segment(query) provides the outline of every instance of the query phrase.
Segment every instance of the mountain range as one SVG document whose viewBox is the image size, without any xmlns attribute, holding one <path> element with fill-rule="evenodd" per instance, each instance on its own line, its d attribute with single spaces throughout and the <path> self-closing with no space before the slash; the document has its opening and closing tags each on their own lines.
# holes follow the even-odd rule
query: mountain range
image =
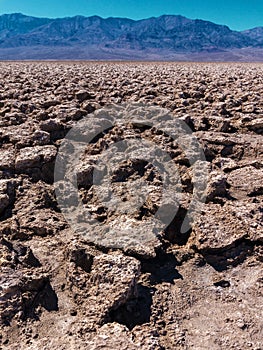
<svg viewBox="0 0 263 350">
<path fill-rule="evenodd" d="M 16 13 L 0 15 L 0 60 L 43 59 L 49 60 L 54 59 L 63 59 L 76 60 L 80 59 L 97 60 L 145 60 L 220 61 L 263 61 L 263 27 L 242 31 L 233 31 L 229 27 L 198 19 L 194 20 L 178 15 L 166 15 L 140 20 L 135 20 L 124 18 L 108 18 L 104 19 L 98 16 L 85 17 L 81 16 L 54 19 L 33 17 Z"/>
</svg>

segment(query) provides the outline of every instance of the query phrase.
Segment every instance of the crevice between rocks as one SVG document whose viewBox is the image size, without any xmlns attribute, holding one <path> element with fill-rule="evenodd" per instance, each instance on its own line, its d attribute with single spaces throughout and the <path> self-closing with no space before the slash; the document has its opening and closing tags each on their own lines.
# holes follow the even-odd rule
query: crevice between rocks
<svg viewBox="0 0 263 350">
<path fill-rule="evenodd" d="M 244 262 L 247 257 L 252 255 L 254 250 L 256 246 L 260 244 L 260 242 L 254 241 L 249 240 L 245 238 L 240 238 L 242 239 L 236 241 L 232 244 L 228 246 L 220 248 L 209 248 L 204 250 L 200 250 L 195 247 L 194 248 L 198 253 L 202 255 L 206 262 L 213 267 L 216 271 L 221 272 L 226 270 L 230 267 L 235 267 Z"/>
<path fill-rule="evenodd" d="M 126 326 L 130 331 L 136 326 L 149 323 L 151 321 L 152 311 L 153 297 L 156 291 L 155 285 L 166 283 L 174 284 L 174 280 L 179 279 L 183 279 L 183 277 L 176 268 L 179 264 L 175 257 L 172 253 L 168 253 L 163 249 L 157 252 L 157 257 L 150 259 L 146 259 L 140 258 L 141 266 L 141 278 L 136 287 L 136 290 L 132 298 L 131 298 L 118 308 L 109 312 L 107 323 L 117 322 Z"/>
<path fill-rule="evenodd" d="M 144 324 L 150 322 L 151 314 L 151 307 L 153 302 L 152 297 L 154 293 L 155 289 L 143 285 L 138 282 L 137 287 L 136 296 L 128 300 L 125 304 L 120 306 L 117 310 L 111 310 L 109 313 L 109 323 L 116 322 L 125 325 L 131 331 L 135 326 Z"/>
</svg>

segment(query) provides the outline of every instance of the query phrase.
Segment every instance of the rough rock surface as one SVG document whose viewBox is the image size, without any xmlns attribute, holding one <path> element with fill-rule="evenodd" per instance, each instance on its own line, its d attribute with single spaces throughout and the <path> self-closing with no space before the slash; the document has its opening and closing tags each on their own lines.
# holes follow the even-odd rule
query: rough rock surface
<svg viewBox="0 0 263 350">
<path fill-rule="evenodd" d="M 0 63 L 0 232 L 0 348 L 13 350 L 54 349 L 201 349 L 247 349 L 260 350 L 263 346 L 262 320 L 263 298 L 262 292 L 263 232 L 263 133 L 262 64 L 84 63 L 25 63 Z M 162 180 L 154 167 L 142 159 L 121 161 L 114 169 L 111 178 L 113 192 L 123 203 L 121 216 L 114 207 L 109 210 L 96 194 L 92 179 L 97 160 L 109 146 L 121 140 L 141 137 L 158 145 L 169 154 L 177 166 L 181 181 L 182 196 L 178 212 L 168 227 L 145 244 L 126 247 L 110 247 L 103 243 L 93 242 L 74 232 L 58 206 L 53 182 L 55 161 L 59 146 L 69 130 L 83 117 L 92 118 L 94 112 L 107 105 L 133 102 L 167 108 L 174 117 L 186 122 L 202 146 L 207 160 L 200 164 L 209 169 L 205 202 L 200 213 L 187 232 L 183 233 L 181 227 L 192 197 L 195 180 L 186 154 L 169 136 L 152 127 L 143 127 L 138 123 L 125 127 L 117 126 L 97 136 L 87 148 L 80 162 L 72 171 L 76 173 L 79 195 L 85 207 L 98 222 L 113 226 L 117 231 L 138 222 L 140 235 L 147 234 L 146 220 L 156 213 L 161 197 Z M 129 212 L 129 205 L 134 199 L 134 189 L 141 181 L 145 184 L 141 193 L 148 198 L 137 211 Z"/>
</svg>

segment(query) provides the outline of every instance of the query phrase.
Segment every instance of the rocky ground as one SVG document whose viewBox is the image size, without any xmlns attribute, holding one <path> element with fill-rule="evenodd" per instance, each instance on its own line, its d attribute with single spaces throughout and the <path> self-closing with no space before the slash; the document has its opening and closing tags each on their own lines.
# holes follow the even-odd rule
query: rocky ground
<svg viewBox="0 0 263 350">
<path fill-rule="evenodd" d="M 262 243 L 263 239 L 263 98 L 263 64 L 107 63 L 36 63 L 32 62 L 16 63 L 0 63 L 0 253 L 0 349 L 146 349 L 236 349 L 263 349 Z M 102 224 L 109 224 L 121 231 L 128 221 L 114 209 L 108 210 L 94 193 L 92 174 L 97 158 L 114 142 L 129 138 L 145 138 L 157 144 L 168 153 L 179 168 L 183 198 L 176 215 L 168 227 L 145 244 L 115 249 L 105 243 L 94 242 L 75 232 L 65 218 L 57 202 L 54 187 L 54 166 L 59 146 L 69 130 L 86 115 L 92 121 L 96 112 L 108 104 L 136 103 L 167 108 L 175 118 L 185 121 L 202 146 L 206 157 L 204 164 L 209 170 L 205 203 L 200 214 L 187 232 L 182 233 L 181 225 L 189 207 L 194 185 L 191 166 L 184 151 L 164 133 L 153 127 L 144 128 L 139 125 L 117 126 L 99 135 L 87 147 L 85 155 L 76 169 L 79 193 L 86 209 Z M 132 201 L 132 186 L 142 178 L 151 190 L 149 198 L 137 211 L 128 214 L 128 219 L 139 223 L 141 235 L 147 234 L 146 219 L 155 214 L 158 207 L 162 182 L 159 175 L 145 160 L 121 162 L 111 177 L 113 189 L 123 203 Z"/>
</svg>

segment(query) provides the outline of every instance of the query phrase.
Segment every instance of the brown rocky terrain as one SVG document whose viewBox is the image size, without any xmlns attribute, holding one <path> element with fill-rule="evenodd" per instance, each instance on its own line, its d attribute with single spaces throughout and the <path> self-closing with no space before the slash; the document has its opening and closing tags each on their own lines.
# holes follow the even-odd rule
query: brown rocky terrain
<svg viewBox="0 0 263 350">
<path fill-rule="evenodd" d="M 262 293 L 263 231 L 263 98 L 263 64 L 136 63 L 24 62 L 0 63 L 0 274 L 0 349 L 20 350 L 41 349 L 152 349 L 212 349 L 263 350 L 263 297 Z M 186 123 L 202 146 L 206 159 L 200 164 L 209 171 L 204 205 L 200 207 L 200 212 L 186 232 L 180 229 L 193 195 L 194 179 L 191 165 L 183 149 L 167 135 L 154 127 L 143 127 L 139 124 L 123 126 L 117 125 L 96 136 L 86 148 L 85 153 L 77 167 L 71 170 L 77 177 L 79 194 L 84 206 L 102 226 L 107 224 L 120 232 L 128 225 L 133 230 L 136 221 L 140 237 L 148 236 L 147 218 L 156 214 L 161 196 L 162 180 L 156 169 L 143 159 L 119 161 L 111 177 L 113 191 L 123 204 L 121 215 L 114 206 L 108 210 L 101 200 L 105 193 L 103 189 L 99 197 L 92 182 L 94 165 L 102 152 L 118 141 L 141 138 L 153 142 L 170 155 L 179 170 L 182 194 L 177 213 L 168 227 L 153 236 L 144 244 L 112 246 L 107 239 L 93 241 L 70 225 L 57 201 L 54 183 L 54 167 L 60 145 L 70 129 L 85 117 L 95 124 L 95 114 L 108 105 L 122 105 L 137 102 L 145 106 L 166 108 L 173 117 Z M 141 180 L 145 185 L 141 194 L 147 198 L 137 210 L 129 213 L 129 205 L 133 200 L 133 190 Z M 103 237 L 104 233 L 91 226 L 92 236 Z"/>
</svg>

